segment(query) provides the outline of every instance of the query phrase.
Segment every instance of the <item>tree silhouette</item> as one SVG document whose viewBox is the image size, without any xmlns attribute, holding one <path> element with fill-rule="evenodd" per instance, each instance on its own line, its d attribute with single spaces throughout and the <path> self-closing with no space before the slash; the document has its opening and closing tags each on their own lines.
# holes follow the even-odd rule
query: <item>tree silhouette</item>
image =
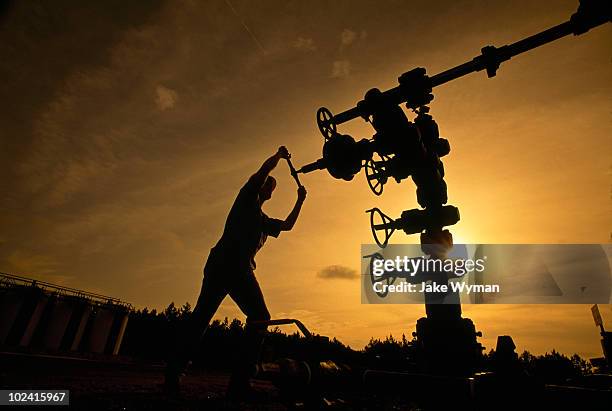
<svg viewBox="0 0 612 411">
<path fill-rule="evenodd" d="M 413 371 L 417 369 L 419 352 L 414 339 L 409 341 L 403 333 L 399 340 L 389 334 L 384 340 L 372 338 L 362 350 L 356 351 L 335 338 L 330 339 L 316 338 L 308 340 L 296 332 L 289 335 L 277 327 L 268 330 L 262 354 L 262 361 L 273 361 L 283 358 L 291 358 L 299 360 L 330 360 L 345 364 L 378 369 Z M 162 361 L 166 359 L 173 344 L 177 331 L 189 318 L 192 312 L 191 307 L 188 302 L 177 308 L 174 303 L 170 303 L 163 311 L 151 310 L 145 308 L 132 312 L 126 331 L 120 354 L 137 359 Z M 229 369 L 231 362 L 243 341 L 244 325 L 238 318 L 230 320 L 226 317 L 223 321 L 215 320 L 210 324 L 193 359 L 194 367 L 210 369 Z M 537 356 L 525 351 L 517 357 L 521 367 L 530 375 L 543 382 L 560 384 L 569 379 L 592 373 L 592 368 L 589 362 L 575 354 L 570 357 L 554 351 Z M 495 350 L 491 350 L 484 355 L 483 368 L 487 370 L 493 370 Z"/>
</svg>

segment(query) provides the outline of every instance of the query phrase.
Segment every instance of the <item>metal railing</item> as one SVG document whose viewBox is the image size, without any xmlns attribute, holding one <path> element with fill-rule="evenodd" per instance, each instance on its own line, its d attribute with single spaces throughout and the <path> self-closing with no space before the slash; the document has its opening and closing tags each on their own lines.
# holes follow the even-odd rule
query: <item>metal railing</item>
<svg viewBox="0 0 612 411">
<path fill-rule="evenodd" d="M 56 295 L 81 298 L 86 299 L 95 304 L 100 305 L 112 305 L 124 307 L 129 310 L 133 309 L 133 305 L 117 298 L 68 287 L 58 285 L 38 280 L 15 275 L 7 273 L 0 272 L 0 289 L 11 287 L 34 287 Z"/>
</svg>

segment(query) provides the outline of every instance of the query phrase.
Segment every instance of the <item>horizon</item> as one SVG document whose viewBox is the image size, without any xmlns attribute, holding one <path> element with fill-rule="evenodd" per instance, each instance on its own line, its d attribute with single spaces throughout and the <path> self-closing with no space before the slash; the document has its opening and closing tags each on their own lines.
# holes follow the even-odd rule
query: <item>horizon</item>
<svg viewBox="0 0 612 411">
<path fill-rule="evenodd" d="M 304 323 L 312 332 L 336 339 L 346 346 L 356 351 L 363 351 L 370 341 L 375 340 L 383 340 L 389 337 L 395 338 L 396 340 L 401 339 L 401 336 L 412 336 L 412 332 L 416 323 L 416 317 L 413 326 L 397 333 L 389 332 L 389 334 L 380 335 L 373 335 L 357 343 L 358 347 L 335 335 L 320 334 L 317 330 L 310 328 L 310 324 Z M 517 344 L 517 351 L 519 354 L 525 351 L 535 355 L 540 355 L 550 353 L 554 351 L 569 356 L 577 354 L 585 359 L 602 357 L 603 353 L 594 351 L 593 355 L 588 356 L 582 352 L 567 350 L 561 350 L 553 346 L 549 346 L 543 351 L 535 351 L 524 345 Z M 195 306 L 188 301 L 179 304 L 173 301 L 165 305 L 152 307 L 146 306 L 133 306 L 133 311 L 141 311 L 146 309 L 150 312 L 154 310 L 159 314 L 163 312 L 173 304 L 175 308 L 180 309 L 186 304 L 190 305 L 191 312 Z M 479 339 L 485 349 L 483 352 L 486 353 L 495 348 L 497 335 L 487 338 L 484 334 Z M 245 319 L 243 314 L 239 311 L 237 316 L 231 317 L 228 315 L 223 316 L 218 312 L 211 321 L 226 321 L 240 320 L 244 325 Z M 577 304 L 571 304 L 588 312 L 587 319 L 591 318 L 591 322 L 585 320 L 585 324 L 591 325 L 593 329 L 597 330 L 597 335 L 599 335 L 599 330 L 592 322 L 592 316 L 590 310 L 591 305 Z M 291 326 L 274 326 L 286 334 L 299 333 L 291 328 Z M 609 314 L 602 314 L 605 329 L 610 327 Z M 404 304 L 412 307 L 415 306 L 424 307 L 422 304 Z M 498 306 L 511 306 L 516 304 L 494 304 Z M 54 286 L 69 287 L 68 285 L 50 284 Z M 463 304 L 462 309 L 473 305 L 471 304 Z M 22 276 L 24 278 L 39 281 L 39 279 Z M 115 298 L 109 295 L 102 295 L 102 297 Z M 534 305 L 520 304 L 521 307 Z M 15 275 L 16 274 L 2 273 L 3 274 Z M 131 304 L 128 300 L 123 302 Z M 389 307 L 387 304 L 381 307 Z M 612 312 L 612 307 L 608 306 Z M 477 330 L 481 329 L 477 325 Z M 598 304 L 600 307 L 605 305 Z M 78 290 L 83 291 L 87 292 L 87 290 Z"/>
</svg>

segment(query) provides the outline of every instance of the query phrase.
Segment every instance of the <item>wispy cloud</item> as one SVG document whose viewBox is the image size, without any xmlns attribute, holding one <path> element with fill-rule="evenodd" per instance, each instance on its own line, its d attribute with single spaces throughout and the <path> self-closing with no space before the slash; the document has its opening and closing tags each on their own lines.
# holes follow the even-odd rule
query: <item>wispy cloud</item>
<svg viewBox="0 0 612 411">
<path fill-rule="evenodd" d="M 293 44 L 293 48 L 304 51 L 309 52 L 315 51 L 317 50 L 317 46 L 315 44 L 313 39 L 311 38 L 298 37 L 294 42 Z"/>
<path fill-rule="evenodd" d="M 166 87 L 162 85 L 158 85 L 156 88 L 156 103 L 159 110 L 163 111 L 174 108 L 178 99 L 178 95 L 176 91 Z"/>
<path fill-rule="evenodd" d="M 348 46 L 352 44 L 357 38 L 357 34 L 355 31 L 348 29 L 344 29 L 341 33 L 340 37 L 341 41 L 341 46 Z"/>
<path fill-rule="evenodd" d="M 340 33 L 340 44 L 338 54 L 344 56 L 345 49 L 346 49 L 353 45 L 355 42 L 363 40 L 367 37 L 367 32 L 363 30 L 359 32 L 346 28 Z M 348 77 L 351 72 L 352 66 L 349 60 L 345 58 L 338 59 L 332 63 L 332 67 L 331 78 L 341 78 Z"/>
<path fill-rule="evenodd" d="M 342 31 L 340 35 L 340 48 L 342 49 L 349 46 L 353 44 L 357 41 L 361 41 L 367 38 L 367 30 L 362 30 L 359 32 L 347 28 Z"/>
<path fill-rule="evenodd" d="M 340 265 L 330 265 L 320 270 L 317 275 L 319 278 L 330 279 L 353 279 L 358 277 L 358 274 L 356 270 L 349 267 L 344 266 Z"/>
<path fill-rule="evenodd" d="M 349 76 L 351 71 L 351 63 L 347 60 L 338 60 L 333 62 L 332 67 L 331 78 L 343 78 Z"/>
</svg>

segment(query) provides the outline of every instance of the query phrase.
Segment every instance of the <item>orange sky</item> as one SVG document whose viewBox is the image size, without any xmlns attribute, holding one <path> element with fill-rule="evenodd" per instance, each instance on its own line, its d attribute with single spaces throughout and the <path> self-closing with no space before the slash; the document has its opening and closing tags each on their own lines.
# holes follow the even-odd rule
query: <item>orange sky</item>
<svg viewBox="0 0 612 411">
<path fill-rule="evenodd" d="M 233 0 L 238 18 L 224 1 L 126 4 L 119 2 L 66 6 L 70 2 L 15 4 L 1 11 L 0 28 L 0 93 L 6 109 L 0 111 L 0 161 L 4 199 L 0 204 L 0 270 L 119 297 L 139 306 L 164 307 L 171 301 L 194 303 L 199 290 L 202 264 L 222 231 L 227 212 L 240 186 L 280 144 L 287 145 L 297 166 L 319 158 L 322 140 L 314 122 L 316 109 L 324 105 L 337 112 L 353 106 L 370 87 L 390 88 L 402 72 L 421 65 L 432 75 L 474 57 L 485 44 L 503 45 L 568 19 L 578 1 L 314 2 Z M 569 37 L 505 62 L 494 80 L 480 72 L 437 88 L 431 111 L 453 150 L 444 160 L 450 203 L 460 208 L 462 220 L 452 229 L 456 242 L 489 243 L 601 243 L 610 241 L 611 217 L 611 30 L 608 24 L 577 38 Z M 361 174 L 350 183 L 334 180 L 325 171 L 302 177 L 309 193 L 301 216 L 293 231 L 270 240 L 258 257 L 257 274 L 273 317 L 295 316 L 318 333 L 334 336 L 358 349 L 370 338 L 411 333 L 424 307 L 360 305 L 359 279 L 321 278 L 327 267 L 339 264 L 348 272 L 359 269 L 360 243 L 372 243 L 366 209 L 377 206 L 393 217 L 417 205 L 413 183 L 388 184 L 382 197 L 374 197 Z M 577 352 L 588 357 L 602 355 L 588 306 L 464 306 L 464 311 L 484 334 L 482 342 L 491 349 L 498 334 L 511 334 L 520 350 Z M 295 201 L 295 187 L 284 163 L 273 173 L 280 183 L 265 212 L 283 218 Z M 371 136 L 371 130 L 358 120 L 340 128 L 358 138 Z M 228 298 L 217 316 L 243 316 Z M 417 241 L 398 232 L 394 242 Z M 601 307 L 604 318 L 612 318 L 609 307 Z"/>
</svg>

